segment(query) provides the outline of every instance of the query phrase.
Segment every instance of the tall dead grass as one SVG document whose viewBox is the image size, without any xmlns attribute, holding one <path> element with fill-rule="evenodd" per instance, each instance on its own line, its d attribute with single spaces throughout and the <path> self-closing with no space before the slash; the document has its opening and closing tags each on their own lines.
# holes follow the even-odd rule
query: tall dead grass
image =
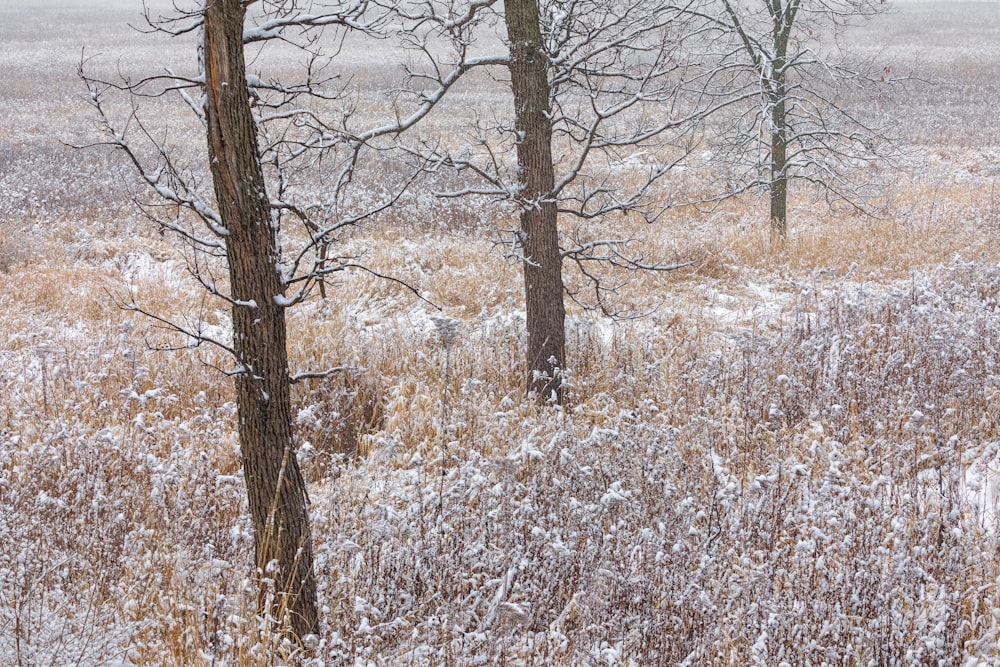
<svg viewBox="0 0 1000 667">
<path fill-rule="evenodd" d="M 653 292 L 660 308 L 647 318 L 617 325 L 576 309 L 571 316 L 568 403 L 561 409 L 540 406 L 522 397 L 523 320 L 517 267 L 488 252 L 488 238 L 414 231 L 405 237 L 376 226 L 356 240 L 371 247 L 373 268 L 403 277 L 444 313 L 392 283 L 375 284 L 363 273 L 344 274 L 327 300 L 301 309 L 291 320 L 293 364 L 304 367 L 351 366 L 355 371 L 295 388 L 302 462 L 308 471 L 325 626 L 313 657 L 318 663 L 515 664 L 816 664 L 850 660 L 888 664 L 995 658 L 996 513 L 997 273 L 977 224 L 958 220 L 932 240 L 889 224 L 845 219 L 795 227 L 784 255 L 770 249 L 756 230 L 726 230 L 705 219 L 697 237 L 664 247 L 681 257 L 699 247 L 705 263 L 663 275 L 636 276 L 619 295 L 640 304 Z M 0 525 L 5 542 L 1 651 L 24 664 L 47 662 L 159 664 L 273 664 L 299 660 L 254 621 L 250 550 L 228 380 L 206 364 L 222 362 L 204 352 L 152 353 L 147 325 L 112 307 L 105 292 L 128 278 L 140 302 L 174 317 L 204 317 L 178 262 L 113 258 L 78 261 L 72 271 L 52 264 L 8 271 L 0 315 L 10 331 L 2 356 L 0 491 L 8 511 Z M 453 318 L 455 336 L 441 336 L 441 318 Z"/>
<path fill-rule="evenodd" d="M 403 280 L 420 294 L 360 272 L 336 274 L 328 300 L 308 303 L 290 316 L 292 371 L 347 366 L 344 374 L 295 386 L 299 458 L 308 474 L 324 624 L 318 643 L 298 655 L 255 615 L 255 586 L 230 383 L 216 368 L 226 361 L 209 349 L 154 353 L 150 346 L 179 342 L 112 304 L 131 295 L 152 311 L 229 335 L 225 309 L 204 302 L 178 254 L 117 200 L 122 183 L 103 155 L 64 152 L 28 117 L 0 129 L 4 154 L 0 286 L 0 662 L 12 664 L 143 665 L 403 664 L 986 665 L 998 663 L 997 529 L 999 418 L 997 205 L 988 149 L 940 148 L 932 119 L 910 128 L 926 158 L 900 179 L 885 217 L 867 220 L 795 200 L 788 243 L 775 249 L 756 201 L 733 202 L 712 211 L 674 210 L 654 227 L 628 217 L 605 221 L 598 233 L 637 239 L 637 250 L 664 262 L 692 262 L 676 272 L 627 275 L 612 299 L 647 316 L 618 324 L 571 305 L 566 405 L 541 406 L 522 397 L 524 330 L 519 269 L 493 243 L 509 225 L 509 212 L 416 196 L 342 242 L 374 270 Z M 31 93 L 22 75 L 14 93 Z M 586 284 L 568 269 L 573 287 Z"/>
</svg>

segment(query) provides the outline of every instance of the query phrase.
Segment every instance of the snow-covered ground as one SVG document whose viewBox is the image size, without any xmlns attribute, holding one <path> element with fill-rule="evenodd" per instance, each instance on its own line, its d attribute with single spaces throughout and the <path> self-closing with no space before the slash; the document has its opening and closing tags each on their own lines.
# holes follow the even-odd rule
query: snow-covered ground
<svg viewBox="0 0 1000 667">
<path fill-rule="evenodd" d="M 510 226 L 509 213 L 412 194 L 394 215 L 345 238 L 343 249 L 416 288 L 421 296 L 363 273 L 339 274 L 327 300 L 303 304 L 290 315 L 292 370 L 348 365 L 358 372 L 295 387 L 300 460 L 308 477 L 324 626 L 314 663 L 336 665 L 1000 665 L 997 502 L 1000 497 L 1000 218 L 994 28 L 995 4 L 912 2 L 857 38 L 866 45 L 885 38 L 889 53 L 920 53 L 929 78 L 949 77 L 939 89 L 919 87 L 885 112 L 903 119 L 909 149 L 884 220 L 820 212 L 796 200 L 787 248 L 772 250 L 757 201 L 741 202 L 710 212 L 684 211 L 654 227 L 613 223 L 647 238 L 648 252 L 693 265 L 667 274 L 635 276 L 616 296 L 647 316 L 618 323 L 572 307 L 569 320 L 569 380 L 565 407 L 540 407 L 522 396 L 524 319 L 518 270 L 492 243 Z M 127 201 L 136 181 L 112 154 L 65 147 L 93 135 L 92 117 L 74 73 L 84 43 L 135 70 L 194 56 L 123 28 L 138 6 L 48 0 L 0 11 L 0 383 L 0 665 L 262 665 L 287 663 L 286 649 L 255 620 L 250 535 L 235 435 L 233 394 L 214 350 L 155 352 L 170 337 L 117 306 L 131 299 L 225 340 L 230 328 L 224 307 L 203 299 L 178 248 L 158 234 Z M 171 117 L 171 142 L 197 152 L 200 128 Z M 476 91 L 465 90 L 460 105 L 476 102 Z"/>
</svg>

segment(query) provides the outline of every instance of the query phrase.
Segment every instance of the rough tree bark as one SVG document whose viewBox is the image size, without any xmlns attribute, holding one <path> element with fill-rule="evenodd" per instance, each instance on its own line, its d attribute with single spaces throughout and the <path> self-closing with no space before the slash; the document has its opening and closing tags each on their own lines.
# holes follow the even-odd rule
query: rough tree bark
<svg viewBox="0 0 1000 667">
<path fill-rule="evenodd" d="M 505 0 L 505 17 L 510 43 L 510 75 L 515 108 L 515 129 L 518 134 L 517 154 L 523 205 L 520 214 L 520 245 L 522 251 L 528 339 L 527 356 L 527 389 L 538 393 L 539 399 L 561 401 L 562 393 L 560 371 L 565 368 L 565 308 L 563 299 L 562 254 L 559 246 L 557 209 L 553 194 L 555 182 L 552 154 L 552 128 L 547 58 L 544 51 L 537 0 Z"/>
<path fill-rule="evenodd" d="M 204 22 L 204 47 L 209 153 L 218 209 L 227 234 L 225 241 L 233 303 L 233 345 L 238 365 L 235 381 L 238 405 L 238 430 L 255 542 L 256 565 L 263 578 L 273 580 L 275 596 L 263 611 L 280 620 L 286 612 L 292 632 L 299 638 L 316 631 L 318 620 L 306 488 L 296 459 L 293 438 L 284 307 L 275 299 L 285 293 L 278 267 L 278 243 L 264 180 L 246 80 L 243 38 L 245 11 L 242 0 L 212 0 L 206 3 Z M 266 587 L 262 587 L 262 605 L 267 598 Z"/>
</svg>

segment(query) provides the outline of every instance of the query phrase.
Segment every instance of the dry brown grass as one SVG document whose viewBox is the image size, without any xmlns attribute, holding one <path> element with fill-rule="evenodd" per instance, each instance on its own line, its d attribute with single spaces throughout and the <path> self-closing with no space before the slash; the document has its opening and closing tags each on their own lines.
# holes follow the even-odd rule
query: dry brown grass
<svg viewBox="0 0 1000 667">
<path fill-rule="evenodd" d="M 306 303 L 289 317 L 292 371 L 348 366 L 357 370 L 295 386 L 298 436 L 308 475 L 324 618 L 317 664 L 931 664 L 994 664 L 999 660 L 997 519 L 1000 384 L 998 203 L 987 153 L 939 147 L 928 129 L 923 162 L 900 176 L 886 215 L 878 220 L 818 209 L 796 199 L 786 247 L 772 245 L 757 201 L 732 202 L 711 212 L 678 209 L 654 227 L 630 218 L 608 220 L 595 234 L 642 239 L 636 249 L 661 260 L 693 262 L 681 271 L 630 275 L 613 297 L 648 317 L 618 324 L 571 306 L 567 402 L 562 408 L 539 406 L 522 394 L 524 331 L 519 267 L 492 244 L 510 224 L 509 212 L 417 197 L 343 241 L 342 250 L 414 287 L 429 304 L 399 285 L 356 271 L 335 275 L 328 300 Z M 15 664 L 287 665 L 302 658 L 253 616 L 255 583 L 229 380 L 213 368 L 226 360 L 211 349 L 154 353 L 148 344 L 175 342 L 111 301 L 131 293 L 150 311 L 227 331 L 225 307 L 204 301 L 175 250 L 120 201 L 122 186 L 106 155 L 66 153 L 27 117 L 0 128 L 5 153 L 0 250 L 0 640 L 0 659 Z M 440 317 L 456 320 L 457 337 L 442 337 Z M 32 94 L 21 78 L 10 94 Z"/>
<path fill-rule="evenodd" d="M 571 319 L 569 400 L 559 412 L 523 400 L 518 268 L 489 251 L 489 238 L 374 228 L 352 241 L 369 248 L 372 268 L 403 278 L 444 309 L 442 314 L 396 285 L 351 272 L 331 286 L 331 299 L 301 308 L 290 321 L 296 367 L 355 366 L 359 371 L 296 387 L 299 434 L 311 479 L 319 577 L 328 607 L 320 655 L 330 665 L 362 655 L 380 664 L 485 661 L 591 663 L 607 650 L 642 663 L 750 663 L 765 649 L 794 665 L 834 658 L 848 641 L 855 653 L 879 661 L 902 660 L 911 636 L 939 642 L 919 655 L 990 654 L 995 594 L 978 586 L 995 576 L 993 514 L 966 486 L 971 474 L 987 479 L 997 428 L 993 323 L 998 285 L 976 225 L 955 225 L 928 241 L 913 230 L 850 218 L 796 227 L 784 252 L 773 250 L 760 227 L 731 230 L 705 219 L 692 239 L 677 226 L 664 235 L 669 256 L 705 258 L 685 271 L 635 277 L 618 295 L 627 302 L 660 304 L 651 317 L 615 326 L 576 310 Z M 146 324 L 112 307 L 103 289 L 118 290 L 126 273 L 141 304 L 176 317 L 196 317 L 201 308 L 179 264 L 145 259 L 122 263 L 98 253 L 72 264 L 11 268 L 0 311 L 11 332 L 4 353 L 2 494 L 21 526 L 3 525 L 16 554 L 45 554 L 18 575 L 11 570 L 5 602 L 24 660 L 45 660 L 85 646 L 89 661 L 124 655 L 134 664 L 275 664 L 289 651 L 253 625 L 249 549 L 228 381 L 198 360 L 221 362 L 207 353 L 153 353 L 146 347 Z M 446 345 L 431 317 L 456 318 L 459 337 Z M 811 636 L 823 649 L 793 639 Z"/>
</svg>

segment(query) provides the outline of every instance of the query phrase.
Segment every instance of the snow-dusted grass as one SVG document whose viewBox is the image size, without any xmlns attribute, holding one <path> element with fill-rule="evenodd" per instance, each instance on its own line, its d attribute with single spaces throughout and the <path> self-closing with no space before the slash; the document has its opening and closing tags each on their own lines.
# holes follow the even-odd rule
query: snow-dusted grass
<svg viewBox="0 0 1000 667">
<path fill-rule="evenodd" d="M 519 396 L 521 322 L 510 314 L 460 318 L 458 337 L 446 345 L 421 306 L 352 323 L 340 321 L 344 308 L 318 309 L 294 323 L 298 354 L 331 350 L 369 369 L 342 387 L 316 385 L 297 396 L 305 465 L 310 474 L 319 574 L 327 616 L 321 658 L 330 665 L 366 658 L 377 664 L 471 662 L 634 663 L 834 664 L 855 655 L 862 664 L 952 664 L 959 654 L 994 661 L 996 550 L 997 347 L 999 275 L 994 267 L 959 262 L 888 284 L 819 281 L 790 297 L 781 328 L 718 324 L 718 312 L 691 303 L 669 320 L 603 330 L 589 319 L 574 319 L 571 396 L 564 411 L 536 407 Z M 92 664 L 126 655 L 133 664 L 273 663 L 248 619 L 253 589 L 246 581 L 250 552 L 227 383 L 186 354 L 151 354 L 126 317 L 98 301 L 76 312 L 72 300 L 48 300 L 38 283 L 4 303 L 5 322 L 25 303 L 34 305 L 39 338 L 11 338 L 4 353 L 2 493 L 4 504 L 4 655 L 23 664 Z M 364 455 L 341 460 L 345 431 L 355 435 Z"/>
<path fill-rule="evenodd" d="M 300 457 L 309 482 L 323 620 L 316 664 L 723 665 L 991 665 L 1000 662 L 998 578 L 1000 257 L 995 145 L 954 146 L 940 139 L 941 116 L 912 117 L 910 165 L 889 193 L 887 214 L 878 221 L 823 211 L 803 197 L 793 204 L 790 239 L 780 252 L 771 246 L 758 202 L 735 202 L 712 211 L 672 210 L 657 227 L 625 219 L 607 220 L 595 235 L 640 237 L 649 256 L 694 264 L 673 273 L 636 275 L 619 288 L 614 302 L 650 315 L 621 324 L 571 308 L 567 402 L 563 409 L 539 406 L 522 396 L 523 313 L 519 269 L 492 244 L 511 224 L 508 211 L 414 194 L 397 210 L 345 240 L 343 250 L 416 288 L 424 302 L 402 287 L 361 273 L 336 274 L 327 299 L 296 308 L 290 319 L 293 371 L 348 365 L 357 371 L 295 386 Z M 168 337 L 113 305 L 130 294 L 151 310 L 227 332 L 226 309 L 204 299 L 184 273 L 183 256 L 130 209 L 115 161 L 100 151 L 74 152 L 56 142 L 83 137 L 73 83 L 54 63 L 72 68 L 78 53 L 24 34 L 7 24 L 2 58 L 18 80 L 0 93 L 0 332 L 0 663 L 16 665 L 269 665 L 292 661 L 285 647 L 255 621 L 251 552 L 229 381 L 211 366 L 226 362 L 212 350 L 153 352 Z M 981 107 L 956 100 L 950 110 L 971 133 Z M 198 133 L 180 123 L 171 141 L 194 146 Z M 28 83 L 32 72 L 66 93 L 58 98 Z M 54 69 L 32 70 L 38 48 Z M 948 50 L 931 54 L 944 70 Z"/>
</svg>

